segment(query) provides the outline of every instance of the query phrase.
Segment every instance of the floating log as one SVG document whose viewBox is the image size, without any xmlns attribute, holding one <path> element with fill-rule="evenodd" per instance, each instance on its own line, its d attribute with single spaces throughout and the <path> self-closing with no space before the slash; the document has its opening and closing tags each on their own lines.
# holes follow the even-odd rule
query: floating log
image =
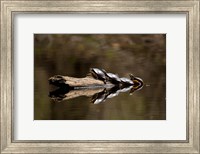
<svg viewBox="0 0 200 154">
<path fill-rule="evenodd" d="M 50 78 L 49 79 L 49 83 L 56 86 L 60 87 L 64 86 L 73 87 L 88 87 L 86 88 L 91 87 L 102 87 L 107 86 L 112 84 L 105 84 L 103 81 L 95 79 L 90 76 L 87 76 L 83 78 L 78 78 L 66 76 L 56 75 Z"/>
</svg>

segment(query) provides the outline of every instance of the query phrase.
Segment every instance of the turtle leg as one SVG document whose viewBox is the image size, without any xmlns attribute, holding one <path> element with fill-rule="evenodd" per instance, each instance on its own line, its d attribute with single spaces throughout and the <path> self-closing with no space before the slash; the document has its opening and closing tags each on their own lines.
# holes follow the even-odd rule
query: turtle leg
<svg viewBox="0 0 200 154">
<path fill-rule="evenodd" d="M 96 74 L 92 73 L 91 72 L 91 76 L 95 79 L 98 79 L 98 76 Z"/>
<path fill-rule="evenodd" d="M 104 84 L 108 83 L 107 82 L 106 78 L 104 81 L 103 79 Z"/>
<path fill-rule="evenodd" d="M 92 77 L 92 73 L 89 73 L 85 76 Z"/>
</svg>

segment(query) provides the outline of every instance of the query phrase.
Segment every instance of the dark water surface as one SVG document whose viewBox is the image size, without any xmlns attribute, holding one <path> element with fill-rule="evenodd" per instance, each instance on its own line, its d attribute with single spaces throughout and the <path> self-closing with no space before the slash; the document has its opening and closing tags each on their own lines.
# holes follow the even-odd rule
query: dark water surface
<svg viewBox="0 0 200 154">
<path fill-rule="evenodd" d="M 34 119 L 37 120 L 166 120 L 166 54 L 166 40 L 165 35 L 159 34 L 139 35 L 137 34 L 127 35 L 71 35 L 66 34 L 55 35 L 34 34 L 34 41 Z M 128 74 L 131 73 L 143 79 L 144 83 L 144 87 L 141 90 L 133 92 L 131 96 L 129 92 L 121 93 L 115 97 L 107 99 L 103 102 L 98 104 L 93 104 L 91 101 L 91 97 L 82 96 L 71 99 L 56 101 L 49 97 L 49 93 L 57 89 L 55 87 L 49 84 L 48 79 L 52 76 L 59 74 L 75 77 L 85 77 L 91 67 L 103 68 L 110 72 L 116 73 L 121 77 L 128 77 Z"/>
</svg>

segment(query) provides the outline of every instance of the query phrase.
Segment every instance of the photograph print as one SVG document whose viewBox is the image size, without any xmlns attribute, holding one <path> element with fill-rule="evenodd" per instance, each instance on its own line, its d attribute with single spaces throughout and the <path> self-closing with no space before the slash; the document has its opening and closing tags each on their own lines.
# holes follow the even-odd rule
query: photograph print
<svg viewBox="0 0 200 154">
<path fill-rule="evenodd" d="M 166 120 L 166 34 L 34 34 L 34 120 Z"/>
</svg>

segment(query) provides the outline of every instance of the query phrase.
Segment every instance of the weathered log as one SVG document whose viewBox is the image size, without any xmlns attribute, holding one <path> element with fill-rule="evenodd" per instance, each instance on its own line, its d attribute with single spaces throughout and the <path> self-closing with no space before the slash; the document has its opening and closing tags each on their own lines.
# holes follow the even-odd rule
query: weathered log
<svg viewBox="0 0 200 154">
<path fill-rule="evenodd" d="M 64 86 L 75 87 L 95 87 L 102 86 L 100 87 L 107 86 L 110 84 L 105 84 L 103 81 L 95 79 L 89 76 L 87 76 L 83 78 L 67 77 L 69 76 L 67 76 L 56 75 L 50 78 L 49 79 L 49 83 L 56 86 L 60 87 Z"/>
</svg>

